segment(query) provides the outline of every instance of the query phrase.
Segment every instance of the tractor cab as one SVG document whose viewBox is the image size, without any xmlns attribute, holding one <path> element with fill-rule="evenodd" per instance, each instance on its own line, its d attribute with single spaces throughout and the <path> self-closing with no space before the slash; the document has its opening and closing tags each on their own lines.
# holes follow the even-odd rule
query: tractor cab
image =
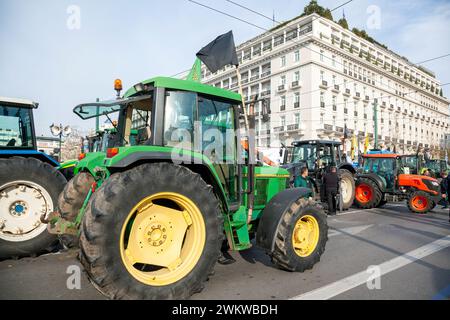
<svg viewBox="0 0 450 320">
<path fill-rule="evenodd" d="M 0 150 L 7 150 L 19 149 L 24 150 L 37 150 L 33 119 L 33 109 L 37 108 L 38 104 L 34 102 L 22 99 L 0 98 Z"/>
<path fill-rule="evenodd" d="M 356 194 L 355 201 L 358 206 L 365 209 L 383 206 L 387 201 L 400 200 L 407 200 L 408 207 L 412 212 L 421 213 L 425 213 L 431 210 L 440 199 L 439 183 L 434 178 L 416 174 L 414 169 L 416 164 L 417 157 L 403 156 L 395 154 L 367 154 L 363 156 L 363 162 L 361 172 L 357 175 L 356 186 Z"/>
</svg>

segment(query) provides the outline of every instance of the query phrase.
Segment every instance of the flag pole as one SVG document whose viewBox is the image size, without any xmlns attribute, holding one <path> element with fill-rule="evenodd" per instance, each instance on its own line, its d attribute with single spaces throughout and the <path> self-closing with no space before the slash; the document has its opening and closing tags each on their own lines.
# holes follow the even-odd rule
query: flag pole
<svg viewBox="0 0 450 320">
<path fill-rule="evenodd" d="M 239 93 L 241 96 L 242 105 L 244 114 L 244 119 L 246 131 L 248 132 L 249 128 L 248 117 L 247 110 L 245 104 L 245 100 L 243 95 L 243 91 L 241 77 L 240 70 L 238 65 L 236 65 L 236 72 L 238 83 L 238 87 Z"/>
</svg>

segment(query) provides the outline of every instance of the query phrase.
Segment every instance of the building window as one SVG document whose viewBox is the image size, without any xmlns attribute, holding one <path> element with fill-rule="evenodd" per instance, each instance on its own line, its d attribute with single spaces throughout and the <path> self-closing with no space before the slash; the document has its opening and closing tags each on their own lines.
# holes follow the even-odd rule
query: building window
<svg viewBox="0 0 450 320">
<path fill-rule="evenodd" d="M 336 57 L 334 54 L 332 57 L 332 66 L 335 67 L 336 67 Z"/>
<path fill-rule="evenodd" d="M 281 122 L 281 126 L 284 127 L 286 126 L 286 117 L 285 116 L 281 116 L 280 118 Z"/>
<path fill-rule="evenodd" d="M 284 56 L 283 55 L 280 59 L 280 63 L 281 67 L 285 67 L 286 65 L 286 57 Z"/>
<path fill-rule="evenodd" d="M 280 111 L 285 111 L 286 101 L 286 96 L 281 96 L 280 103 Z"/>
<path fill-rule="evenodd" d="M 300 113 L 296 113 L 294 116 L 294 118 L 295 124 L 300 125 Z"/>
<path fill-rule="evenodd" d="M 320 71 L 320 78 L 321 82 L 324 81 L 324 71 Z"/>
<path fill-rule="evenodd" d="M 283 87 L 286 83 L 286 76 L 284 75 L 280 77 L 280 85 L 283 85 Z"/>
<path fill-rule="evenodd" d="M 324 60 L 324 52 L 322 49 L 320 52 L 320 61 L 323 62 Z"/>
<path fill-rule="evenodd" d="M 293 81 L 299 81 L 300 79 L 300 71 L 296 71 L 294 74 Z"/>
<path fill-rule="evenodd" d="M 323 125 L 324 121 L 323 113 L 322 115 L 321 113 L 320 120 L 320 124 Z"/>
<path fill-rule="evenodd" d="M 294 94 L 294 108 L 299 108 L 300 106 L 300 95 L 298 92 Z"/>
<path fill-rule="evenodd" d="M 294 54 L 294 62 L 299 62 L 300 60 L 300 51 L 298 50 L 296 50 Z"/>
</svg>

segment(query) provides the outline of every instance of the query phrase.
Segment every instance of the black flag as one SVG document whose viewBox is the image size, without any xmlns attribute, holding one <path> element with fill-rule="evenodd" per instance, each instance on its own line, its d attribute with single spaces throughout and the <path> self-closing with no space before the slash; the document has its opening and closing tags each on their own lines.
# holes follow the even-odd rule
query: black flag
<svg viewBox="0 0 450 320">
<path fill-rule="evenodd" d="M 227 33 L 219 36 L 199 51 L 196 55 L 207 67 L 213 74 L 218 70 L 227 65 L 239 65 L 232 31 L 230 31 Z"/>
</svg>

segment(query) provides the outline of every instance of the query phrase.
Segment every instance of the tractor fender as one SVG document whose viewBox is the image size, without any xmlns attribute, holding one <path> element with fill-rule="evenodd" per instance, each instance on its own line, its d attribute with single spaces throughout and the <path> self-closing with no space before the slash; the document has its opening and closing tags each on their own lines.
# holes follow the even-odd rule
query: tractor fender
<svg viewBox="0 0 450 320">
<path fill-rule="evenodd" d="M 365 178 L 370 179 L 375 182 L 382 192 L 384 192 L 386 189 L 386 182 L 376 174 L 372 173 L 369 173 L 365 174 L 358 174 L 356 178 L 357 181 L 360 178 Z"/>
<path fill-rule="evenodd" d="M 49 164 L 54 167 L 59 167 L 60 164 L 53 158 L 43 152 L 38 151 L 34 150 L 21 150 L 14 149 L 10 150 L 0 150 L 0 158 L 9 158 L 17 156 L 19 157 L 30 158 L 35 158 L 41 161 Z"/>
<path fill-rule="evenodd" d="M 356 174 L 356 170 L 355 169 L 352 165 L 352 164 L 346 162 L 344 163 L 340 163 L 342 164 L 338 165 L 338 169 L 344 169 L 348 171 L 354 175 Z"/>
<path fill-rule="evenodd" d="M 304 197 L 312 191 L 307 188 L 290 188 L 282 191 L 275 195 L 265 207 L 261 215 L 256 235 L 256 245 L 269 252 L 273 251 L 275 243 L 275 234 L 278 227 L 284 214 L 291 206 L 297 200 Z"/>
</svg>

